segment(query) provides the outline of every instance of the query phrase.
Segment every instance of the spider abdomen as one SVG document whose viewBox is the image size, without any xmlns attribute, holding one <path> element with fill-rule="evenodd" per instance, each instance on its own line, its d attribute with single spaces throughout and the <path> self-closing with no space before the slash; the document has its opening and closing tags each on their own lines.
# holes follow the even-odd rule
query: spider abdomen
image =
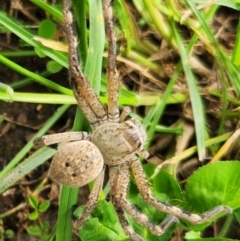
<svg viewBox="0 0 240 241">
<path fill-rule="evenodd" d="M 53 180 L 61 184 L 69 186 L 74 186 L 78 187 L 83 186 L 87 184 L 96 178 L 103 168 L 104 160 L 103 162 L 103 157 L 98 148 L 94 144 L 89 141 L 85 140 L 80 140 L 82 141 L 77 141 L 68 143 L 60 147 L 54 156 L 49 171 L 48 176 Z"/>
</svg>

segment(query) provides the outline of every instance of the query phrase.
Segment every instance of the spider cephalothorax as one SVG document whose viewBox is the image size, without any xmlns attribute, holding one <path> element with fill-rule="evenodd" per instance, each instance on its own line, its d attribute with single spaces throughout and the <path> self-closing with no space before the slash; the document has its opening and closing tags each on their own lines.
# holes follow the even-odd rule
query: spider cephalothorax
<svg viewBox="0 0 240 241">
<path fill-rule="evenodd" d="M 103 184 L 105 168 L 107 164 L 109 169 L 110 197 L 125 232 L 130 238 L 136 241 L 143 241 L 142 237 L 134 232 L 126 220 L 124 213 L 131 215 L 137 222 L 150 230 L 154 235 L 162 235 L 171 224 L 178 222 L 178 218 L 184 219 L 192 224 L 196 224 L 208 221 L 212 217 L 221 213 L 231 212 L 230 208 L 223 206 L 216 207 L 200 215 L 196 214 L 192 214 L 177 207 L 159 201 L 153 197 L 140 161 L 137 156 L 148 157 L 148 152 L 144 150 L 144 146 L 146 139 L 146 133 L 142 125 L 138 120 L 134 119 L 125 120 L 129 110 L 123 109 L 120 116 L 118 106 L 118 89 L 119 83 L 118 74 L 116 68 L 116 44 L 112 18 L 111 0 L 102 0 L 107 33 L 108 43 L 108 57 L 109 59 L 107 68 L 108 88 L 108 105 L 106 110 L 99 100 L 80 67 L 78 52 L 76 48 L 78 43 L 76 33 L 75 26 L 71 9 L 72 5 L 71 0 L 63 0 L 63 11 L 66 29 L 66 35 L 69 46 L 69 70 L 70 76 L 69 81 L 76 99 L 78 103 L 89 122 L 93 130 L 92 135 L 85 132 L 70 132 L 44 136 L 35 140 L 35 144 L 40 145 L 49 145 L 62 142 L 68 143 L 60 146 L 52 161 L 49 173 L 49 177 L 61 184 L 72 186 L 82 186 L 94 180 L 94 184 L 88 201 L 79 219 L 74 222 L 74 227 L 75 231 L 80 230 L 87 218 L 94 208 L 97 202 Z M 140 193 L 144 200 L 157 209 L 170 214 L 160 225 L 156 225 L 135 207 L 130 202 L 127 198 L 128 187 L 130 180 L 130 170 L 132 170 L 133 176 Z"/>
<path fill-rule="evenodd" d="M 102 125 L 95 129 L 91 137 L 91 141 L 97 146 L 103 155 L 105 164 L 110 165 L 118 165 L 123 163 L 137 153 L 141 155 L 145 149 L 143 149 L 146 139 L 146 134 L 144 130 L 140 128 L 139 122 L 135 119 L 131 119 L 121 123 L 107 123 Z"/>
</svg>

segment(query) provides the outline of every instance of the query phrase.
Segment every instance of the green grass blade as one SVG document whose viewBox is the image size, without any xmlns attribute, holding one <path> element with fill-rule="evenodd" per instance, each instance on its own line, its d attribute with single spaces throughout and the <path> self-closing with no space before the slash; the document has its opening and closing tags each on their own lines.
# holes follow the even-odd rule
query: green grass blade
<svg viewBox="0 0 240 241">
<path fill-rule="evenodd" d="M 72 96 L 70 96 L 70 91 L 69 89 L 67 95 L 57 94 L 44 94 L 24 92 L 14 92 L 11 97 L 8 93 L 0 91 L 1 95 L 0 96 L 0 100 L 11 102 L 22 102 L 31 103 L 54 104 L 77 104 L 76 99 Z M 123 106 L 127 105 L 136 106 L 142 106 L 140 105 L 149 106 L 156 105 L 159 101 L 166 97 L 165 95 L 161 95 L 143 94 L 141 95 L 123 96 L 119 98 L 119 104 Z M 165 103 L 168 104 L 172 104 L 183 103 L 186 101 L 187 97 L 184 93 L 176 93 L 167 96 Z M 107 97 L 99 97 L 102 103 L 107 104 Z M 237 99 L 232 98 L 231 101 L 235 103 L 240 103 Z"/>
<path fill-rule="evenodd" d="M 47 147 L 43 147 L 37 151 L 32 155 L 21 163 L 15 168 L 10 171 L 6 176 L 2 177 L 2 174 L 6 173 L 4 168 L 4 173 L 1 173 L 0 192 L 1 193 L 5 191 L 8 188 L 15 184 L 16 182 L 29 173 L 37 167 L 42 164 L 46 161 L 53 156 L 56 151 L 56 150 Z"/>
<path fill-rule="evenodd" d="M 199 160 L 202 161 L 204 160 L 206 156 L 205 149 L 205 118 L 204 109 L 199 92 L 196 82 L 195 78 L 190 67 L 190 65 L 188 62 L 188 58 L 187 51 L 176 28 L 174 21 L 172 21 L 172 27 L 174 34 L 178 47 L 181 58 L 182 64 L 185 74 L 189 91 L 191 102 L 194 119 L 196 135 L 198 151 Z"/>
<path fill-rule="evenodd" d="M 17 50 L 19 51 L 14 52 L 16 51 L 1 51 L 1 55 L 5 56 L 6 57 L 25 57 L 32 56 L 36 56 L 36 52 L 32 50 Z"/>
<path fill-rule="evenodd" d="M 222 6 L 226 6 L 230 8 L 237 9 L 235 10 L 240 10 L 239 1 L 240 0 L 237 0 L 233 1 L 235 0 L 230 1 L 222 0 L 215 0 L 214 3 L 214 4 Z M 192 2 L 202 4 L 209 4 L 209 1 L 207 0 L 192 0 Z"/>
<path fill-rule="evenodd" d="M 239 56 L 240 50 L 240 20 L 238 23 L 237 34 L 235 43 L 232 56 L 232 61 L 235 65 L 239 67 L 240 65 L 240 54 Z"/>
<path fill-rule="evenodd" d="M 45 78 L 28 70 L 24 68 L 0 54 L 0 62 L 14 70 L 32 79 L 41 84 L 57 91 L 58 92 L 70 95 L 72 95 L 72 91 L 53 82 L 48 79 Z"/>
<path fill-rule="evenodd" d="M 86 17 L 87 3 L 80 0 L 75 0 L 74 2 L 73 0 L 74 12 L 75 16 L 74 17 L 77 23 L 77 28 L 79 44 L 79 51 L 80 57 L 82 64 L 81 66 L 84 71 L 84 69 L 86 64 L 88 53 L 88 33 Z"/>
<path fill-rule="evenodd" d="M 2 92 L 0 92 L 1 93 L 0 98 L 0 100 L 8 101 L 9 102 L 24 102 L 29 103 L 56 104 L 77 104 L 76 99 L 72 96 L 65 95 L 59 94 L 41 94 L 35 93 L 19 92 L 15 92 L 14 91 L 12 99 L 11 96 L 9 94 Z"/>
<path fill-rule="evenodd" d="M 167 86 L 162 96 L 161 102 L 160 100 L 157 105 L 152 107 L 148 112 L 145 118 L 144 119 L 143 125 L 146 126 L 150 126 L 147 133 L 148 133 L 148 140 L 152 140 L 154 133 L 161 117 L 166 106 L 168 100 L 170 96 L 174 85 L 177 80 L 178 77 L 181 70 L 182 69 L 180 64 L 178 64 L 178 65 L 172 76 L 172 77 Z M 151 145 L 150 144 L 148 141 L 147 146 Z"/>
<path fill-rule="evenodd" d="M 9 85 L 15 90 L 19 88 L 21 88 L 28 85 L 29 83 L 30 85 L 33 81 L 32 78 L 29 77 L 25 78 L 11 84 Z M 44 72 L 40 72 L 39 75 L 42 77 L 46 77 L 50 75 L 51 75 L 51 73 L 47 71 L 42 71 Z"/>
<path fill-rule="evenodd" d="M 101 81 L 102 67 L 102 58 L 104 49 L 105 39 L 104 20 L 102 10 L 102 5 L 101 1 L 91 0 L 89 1 L 90 19 L 91 20 L 90 27 L 90 34 L 89 45 L 88 49 L 89 49 L 84 73 L 88 76 L 89 80 L 93 87 L 96 93 L 99 94 Z"/>
<path fill-rule="evenodd" d="M 173 45 L 171 46 L 177 47 L 176 43 L 174 38 L 172 38 L 172 30 L 165 16 L 160 12 L 159 12 L 155 6 L 156 4 L 155 0 L 154 1 L 144 0 L 143 1 L 143 3 L 151 19 L 151 20 L 159 33 Z"/>
<path fill-rule="evenodd" d="M 62 12 L 63 11 L 61 11 L 55 7 L 52 6 L 41 0 L 29 0 L 37 6 L 45 11 L 55 18 L 55 19 L 59 21 L 63 21 Z"/>
<path fill-rule="evenodd" d="M 66 241 L 71 241 L 72 239 L 72 208 L 74 204 L 76 204 L 78 193 L 79 188 L 71 188 L 63 185 L 62 187 L 58 215 L 56 233 L 56 241 L 61 241 L 59 240 Z"/>
</svg>

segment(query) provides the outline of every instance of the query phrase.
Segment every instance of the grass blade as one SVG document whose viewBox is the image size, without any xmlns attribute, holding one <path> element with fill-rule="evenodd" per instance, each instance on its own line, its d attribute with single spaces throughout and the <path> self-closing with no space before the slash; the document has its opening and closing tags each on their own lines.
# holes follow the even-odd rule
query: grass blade
<svg viewBox="0 0 240 241">
<path fill-rule="evenodd" d="M 190 64 L 188 62 L 188 57 L 187 52 L 179 34 L 176 28 L 174 21 L 172 21 L 172 27 L 176 41 L 178 46 L 183 68 L 185 73 L 186 78 L 189 90 L 192 108 L 194 119 L 195 126 L 196 136 L 198 151 L 198 156 L 200 161 L 202 161 L 206 158 L 205 141 L 205 118 L 204 109 L 198 89 L 195 79 L 195 78 L 190 67 Z"/>
</svg>

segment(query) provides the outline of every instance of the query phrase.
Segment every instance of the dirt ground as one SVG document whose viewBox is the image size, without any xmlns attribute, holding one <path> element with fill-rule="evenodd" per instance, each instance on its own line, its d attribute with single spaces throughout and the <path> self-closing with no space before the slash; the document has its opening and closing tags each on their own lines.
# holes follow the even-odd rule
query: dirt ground
<svg viewBox="0 0 240 241">
<path fill-rule="evenodd" d="M 1 123 L 0 130 L 0 171 L 4 168 L 29 140 L 57 109 L 59 105 L 45 105 L 21 103 L 12 103 L 0 102 L 0 116 L 4 116 L 5 120 Z M 13 212 L 4 219 L 4 225 L 2 228 L 0 222 L 0 229 L 10 229 L 14 231 L 16 235 L 14 238 L 7 238 L 4 240 L 34 240 L 25 231 L 31 222 L 28 218 L 29 213 L 33 210 L 27 205 L 21 205 L 26 203 L 27 197 L 46 176 L 49 168 L 49 162 L 41 166 L 25 177 L 0 196 L 0 213 L 4 213 L 10 210 Z M 0 8 L 10 13 L 17 14 L 19 18 L 26 24 L 37 25 L 45 15 L 39 9 L 27 0 L 21 1 L 20 9 L 12 9 L 10 3 L 15 1 L 0 1 Z M 43 215 L 42 220 L 48 220 L 53 225 L 56 219 L 58 204 L 58 186 L 48 179 L 45 189 L 41 191 L 41 196 L 42 200 L 52 200 L 51 208 Z M 36 56 L 30 56 L 26 58 L 11 58 L 17 63 L 25 68 L 38 73 L 44 71 L 48 58 L 41 59 Z M 73 121 L 76 107 L 72 106 L 69 110 L 51 130 L 52 133 L 62 132 L 71 128 Z M 9 50 L 13 51 L 19 49 L 17 37 L 9 33 L 0 33 L 0 51 L 4 51 Z M 10 84 L 24 77 L 0 63 L 0 81 L 6 84 Z M 167 125 L 175 122 L 183 109 L 181 105 L 175 107 L 169 106 L 162 122 Z M 231 25 L 228 30 L 229 32 L 223 36 L 222 41 L 227 48 L 232 48 L 236 37 Z M 50 90 L 36 83 L 32 83 L 26 87 L 19 89 L 19 91 L 26 92 L 49 92 Z M 68 85 L 66 81 L 68 74 L 65 69 L 58 73 L 51 75 L 50 79 L 66 86 Z M 182 179 L 189 175 L 200 164 L 194 161 L 193 164 L 182 172 Z M 161 157 L 163 155 L 155 153 L 158 151 L 157 143 L 152 143 L 157 145 L 151 147 L 152 159 Z M 225 8 L 220 11 L 219 20 L 233 13 L 230 10 Z M 87 199 L 88 190 L 83 188 L 82 191 L 80 203 L 85 203 Z M 233 238 L 240 239 L 240 233 L 235 231 L 233 226 Z M 222 25 L 221 21 L 215 21 L 215 27 L 219 29 Z M 209 228 L 205 235 L 212 235 L 213 229 Z M 138 112 L 144 112 L 142 108 L 138 108 Z M 16 206 L 20 208 L 15 210 Z M 162 137 L 168 135 L 160 135 Z M 36 150 L 32 150 L 30 154 Z M 219 225 L 222 225 L 220 220 Z M 156 138 L 158 140 L 159 134 Z M 238 15 L 234 12 L 235 16 Z"/>
</svg>

